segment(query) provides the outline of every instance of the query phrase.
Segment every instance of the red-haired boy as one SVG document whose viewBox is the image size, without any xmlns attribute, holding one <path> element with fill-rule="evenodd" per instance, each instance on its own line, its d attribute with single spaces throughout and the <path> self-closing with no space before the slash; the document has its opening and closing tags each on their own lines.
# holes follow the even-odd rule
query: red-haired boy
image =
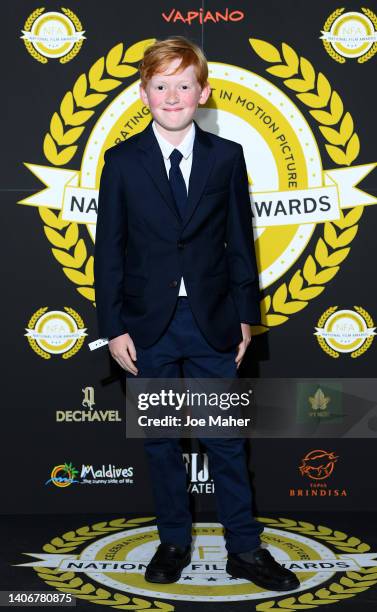
<svg viewBox="0 0 377 612">
<path fill-rule="evenodd" d="M 204 378 L 234 378 L 251 339 L 250 325 L 258 323 L 260 319 L 258 277 L 252 237 L 252 218 L 245 161 L 241 145 L 203 130 L 193 119 L 198 104 L 205 104 L 210 94 L 206 59 L 200 48 L 185 38 L 176 36 L 155 43 L 147 49 L 140 67 L 140 96 L 154 118 L 143 131 L 107 151 L 101 180 L 95 251 L 96 296 L 100 335 L 108 337 L 111 355 L 129 375 L 151 378 Z M 198 438 L 205 444 L 215 485 L 218 516 L 225 529 L 225 543 L 228 554 L 226 569 L 233 576 L 250 580 L 261 587 L 273 590 L 293 590 L 300 584 L 292 572 L 280 566 L 259 541 L 264 527 L 252 517 L 252 499 L 243 438 L 229 438 Z M 155 501 L 160 544 L 144 574 L 147 581 L 160 583 L 176 582 L 191 559 L 191 520 L 182 452 L 178 438 L 146 438 L 145 443 Z"/>
</svg>

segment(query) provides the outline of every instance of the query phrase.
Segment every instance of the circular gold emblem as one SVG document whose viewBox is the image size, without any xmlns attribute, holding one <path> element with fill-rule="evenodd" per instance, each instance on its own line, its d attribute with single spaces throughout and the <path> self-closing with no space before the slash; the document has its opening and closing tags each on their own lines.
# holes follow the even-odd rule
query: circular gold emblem
<svg viewBox="0 0 377 612">
<path fill-rule="evenodd" d="M 325 289 L 349 254 L 365 205 L 375 203 L 377 199 L 355 187 L 377 164 L 352 165 L 359 153 L 360 145 L 351 115 L 345 109 L 340 97 L 323 74 L 317 73 L 313 65 L 284 42 L 279 49 L 264 41 L 250 39 L 251 48 L 268 63 L 267 72 L 283 82 L 290 96 L 270 80 L 244 68 L 216 62 L 209 62 L 209 77 L 212 93 L 204 109 L 198 108 L 197 119 L 202 128 L 241 143 L 244 150 L 250 186 L 250 197 L 254 215 L 254 233 L 261 287 L 267 290 L 261 303 L 262 325 L 254 327 L 253 333 L 261 333 L 288 321 L 289 317 L 302 310 Z M 137 73 L 136 63 L 143 57 L 144 51 L 155 40 L 149 39 L 137 43 L 125 50 L 121 42 L 95 62 L 88 72 L 79 76 L 72 89 L 65 94 L 44 138 L 44 152 L 50 166 L 25 164 L 48 187 L 19 203 L 38 206 L 45 234 L 52 246 L 52 254 L 62 266 L 64 274 L 75 284 L 78 292 L 95 305 L 93 258 L 98 202 L 98 188 L 106 149 L 145 129 L 150 120 L 150 111 L 139 98 L 139 79 L 127 84 L 127 79 Z M 295 96 L 318 124 L 329 156 L 338 168 L 324 169 L 317 141 L 310 125 L 298 106 Z M 79 170 L 67 167 L 77 152 L 80 139 L 95 111 L 99 118 L 86 138 Z M 117 94 L 109 101 L 109 95 L 119 88 Z M 319 225 L 321 233 L 313 233 Z M 99 110 L 106 100 L 108 105 Z"/>
<path fill-rule="evenodd" d="M 341 353 L 350 353 L 353 358 L 359 357 L 370 347 L 376 334 L 373 319 L 366 310 L 359 306 L 354 306 L 354 310 L 338 310 L 338 307 L 331 307 L 325 311 L 318 321 L 315 334 L 319 344 L 326 353 L 335 358 L 339 357 Z"/>
<path fill-rule="evenodd" d="M 334 60 L 340 63 L 344 63 L 348 59 L 357 59 L 358 63 L 363 63 L 373 57 L 377 51 L 377 16 L 369 8 L 362 8 L 362 13 L 353 11 L 344 13 L 344 7 L 333 12 L 325 22 L 321 38 L 325 49 Z"/>
<path fill-rule="evenodd" d="M 83 526 L 54 538 L 42 547 L 44 552 L 34 554 L 38 559 L 22 565 L 32 567 L 43 581 L 58 590 L 106 607 L 130 609 L 142 611 L 150 608 L 168 611 L 179 610 L 179 602 L 188 602 L 202 610 L 204 602 L 218 604 L 219 608 L 227 602 L 252 600 L 258 612 L 272 610 L 296 610 L 339 602 L 355 596 L 377 583 L 375 554 L 370 552 L 370 546 L 357 538 L 327 527 L 285 518 L 258 518 L 266 525 L 261 540 L 278 562 L 298 574 L 301 583 L 299 588 L 285 595 L 260 588 L 248 580 L 232 578 L 226 571 L 227 556 L 222 526 L 217 523 L 193 523 L 192 562 L 184 569 L 178 582 L 170 584 L 153 584 L 144 580 L 145 569 L 159 543 L 157 526 L 144 524 L 152 521 L 153 517 L 146 518 L 120 519 Z"/>
<path fill-rule="evenodd" d="M 32 349 L 41 357 L 45 359 L 50 359 L 52 355 L 60 355 L 64 359 L 71 357 L 80 349 L 87 335 L 83 320 L 77 312 L 72 308 L 64 307 L 65 311 L 49 311 L 47 306 L 36 311 L 29 320 L 25 335 Z"/>
<path fill-rule="evenodd" d="M 32 57 L 42 63 L 47 63 L 49 59 L 59 59 L 60 63 L 65 63 L 71 60 L 80 50 L 85 38 L 81 23 L 77 16 L 70 9 L 62 8 L 62 12 L 51 11 L 46 13 L 44 8 L 38 8 L 29 16 L 25 23 L 22 32 L 22 38 L 26 48 Z"/>
</svg>

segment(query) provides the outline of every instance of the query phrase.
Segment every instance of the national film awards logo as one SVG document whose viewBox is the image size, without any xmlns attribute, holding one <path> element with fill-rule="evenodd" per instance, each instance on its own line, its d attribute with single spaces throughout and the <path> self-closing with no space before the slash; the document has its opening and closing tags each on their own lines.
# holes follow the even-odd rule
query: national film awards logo
<svg viewBox="0 0 377 612">
<path fill-rule="evenodd" d="M 348 59 L 357 59 L 357 63 L 364 63 L 373 57 L 377 51 L 377 17 L 375 13 L 368 8 L 363 7 L 361 12 L 355 12 L 353 11 L 344 13 L 345 8 L 340 8 L 336 10 L 329 16 L 324 25 L 321 38 L 325 49 L 332 59 L 340 63 L 344 63 Z"/>
<path fill-rule="evenodd" d="M 66 63 L 73 59 L 80 50 L 85 38 L 83 29 L 80 21 L 73 11 L 62 7 L 62 12 L 50 11 L 45 13 L 45 8 L 38 8 L 32 12 L 25 22 L 21 37 L 29 54 L 35 59 L 42 63 L 47 63 L 49 59 L 59 59 L 59 63 Z"/>
<path fill-rule="evenodd" d="M 337 306 L 329 308 L 323 313 L 318 321 L 314 334 L 320 346 L 325 353 L 334 358 L 339 358 L 340 354 L 349 354 L 352 358 L 356 358 L 364 354 L 372 344 L 376 333 L 373 319 L 365 309 L 359 306 L 354 306 L 354 310 L 348 309 L 338 310 Z"/>
<path fill-rule="evenodd" d="M 227 602 L 252 601 L 257 612 L 272 610 L 298 610 L 342 602 L 358 595 L 377 583 L 377 554 L 372 551 L 369 545 L 358 538 L 328 527 L 286 518 L 258 518 L 265 526 L 261 541 L 280 563 L 298 574 L 301 583 L 298 589 L 284 594 L 263 589 L 246 580 L 231 577 L 226 571 L 227 556 L 222 526 L 218 523 L 193 523 L 193 543 L 191 563 L 184 569 L 178 582 L 170 584 L 156 584 L 145 581 L 144 572 L 159 543 L 158 531 L 152 516 L 128 519 L 122 518 L 83 526 L 55 537 L 43 546 L 41 552 L 25 553 L 34 560 L 17 566 L 32 568 L 43 582 L 58 591 L 69 592 L 77 598 L 111 608 L 131 609 L 136 611 L 161 610 L 168 612 L 180 609 L 180 602 L 188 602 L 199 610 L 203 610 L 203 602 L 216 604 L 221 611 Z"/>
<path fill-rule="evenodd" d="M 254 219 L 254 234 L 261 286 L 265 296 L 261 303 L 262 325 L 254 327 L 254 333 L 263 333 L 286 322 L 322 293 L 341 268 L 341 264 L 349 255 L 365 207 L 376 203 L 377 199 L 357 188 L 357 184 L 376 167 L 375 163 L 356 165 L 360 144 L 353 117 L 345 108 L 341 96 L 322 72 L 318 72 L 311 62 L 285 43 L 278 48 L 265 41 L 250 38 L 250 50 L 266 62 L 269 80 L 248 69 L 217 62 L 209 62 L 209 77 L 212 93 L 205 106 L 198 109 L 196 119 L 202 128 L 241 143 L 245 154 L 250 187 L 250 198 Z M 95 305 L 93 258 L 98 202 L 98 190 L 104 154 L 108 148 L 145 129 L 151 119 L 150 110 L 140 101 L 137 68 L 146 47 L 155 41 L 149 38 L 126 49 L 122 43 L 116 45 L 77 78 L 72 88 L 63 95 L 43 140 L 43 151 L 48 165 L 25 163 L 29 170 L 45 184 L 46 188 L 21 201 L 23 205 L 38 207 L 46 236 L 51 245 L 51 252 L 79 293 Z M 332 168 L 323 168 L 319 147 L 324 147 L 333 163 Z M 315 137 L 308 118 L 313 122 L 321 137 Z M 80 167 L 71 163 L 80 151 Z"/>
<path fill-rule="evenodd" d="M 64 307 L 64 311 L 56 310 L 49 310 L 48 307 L 42 307 L 35 312 L 31 317 L 26 328 L 26 337 L 30 346 L 37 355 L 44 359 L 50 359 L 52 355 L 59 355 L 64 359 L 68 359 L 77 353 L 82 346 L 87 335 L 83 320 L 79 314 L 73 309 L 69 307 Z"/>
</svg>

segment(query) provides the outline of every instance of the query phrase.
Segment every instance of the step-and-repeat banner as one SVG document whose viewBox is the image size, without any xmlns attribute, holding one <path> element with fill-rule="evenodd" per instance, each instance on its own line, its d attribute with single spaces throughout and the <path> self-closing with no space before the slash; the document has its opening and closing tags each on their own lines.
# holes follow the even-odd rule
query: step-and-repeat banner
<svg viewBox="0 0 377 612">
<path fill-rule="evenodd" d="M 139 65 L 146 47 L 155 40 L 179 33 L 201 45 L 208 59 L 212 93 L 206 105 L 197 109 L 196 120 L 202 128 L 241 143 L 246 158 L 262 296 L 262 325 L 253 329 L 254 337 L 240 373 L 242 377 L 272 379 L 268 418 L 248 444 L 251 477 L 258 511 L 377 509 L 377 495 L 370 465 L 377 461 L 375 400 L 377 295 L 375 278 L 377 207 L 375 76 L 377 57 L 377 13 L 374 3 L 266 1 L 229 3 L 224 0 L 167 2 L 75 1 L 64 7 L 52 1 L 43 7 L 26 0 L 2 7 L 8 18 L 1 37 L 3 65 L 3 108 L 1 184 L 3 223 L 3 387 L 2 400 L 3 512 L 154 512 L 142 440 L 126 438 L 124 382 L 106 347 L 91 351 L 87 345 L 98 338 L 93 268 L 99 183 L 105 150 L 143 130 L 152 118 L 139 96 Z M 184 440 L 182 451 L 193 502 L 198 511 L 214 510 L 214 485 L 205 450 L 196 441 Z"/>
</svg>

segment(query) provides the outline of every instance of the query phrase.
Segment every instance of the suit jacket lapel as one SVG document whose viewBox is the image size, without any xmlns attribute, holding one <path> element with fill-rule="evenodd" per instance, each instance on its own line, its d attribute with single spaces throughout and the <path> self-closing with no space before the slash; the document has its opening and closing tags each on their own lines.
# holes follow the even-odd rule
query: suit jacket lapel
<svg viewBox="0 0 377 612">
<path fill-rule="evenodd" d="M 140 160 L 146 170 L 150 176 L 174 215 L 175 224 L 181 226 L 181 221 L 170 186 L 161 150 L 153 132 L 151 121 L 146 128 L 140 133 L 139 137 L 138 146 L 140 154 Z"/>
<path fill-rule="evenodd" d="M 193 157 L 189 183 L 188 195 L 187 212 L 182 222 L 179 215 L 170 186 L 162 154 L 158 143 L 153 133 L 152 122 L 139 134 L 138 147 L 140 154 L 140 160 L 146 170 L 150 176 L 174 215 L 175 224 L 183 228 L 189 221 L 194 213 L 206 184 L 210 172 L 215 161 L 214 149 L 211 141 L 204 130 L 203 131 L 194 120 L 196 130 L 193 148 Z"/>
<path fill-rule="evenodd" d="M 190 220 L 196 209 L 215 160 L 214 148 L 210 139 L 206 132 L 199 127 L 194 120 L 196 130 L 193 151 L 193 156 L 192 165 L 189 182 L 187 212 L 182 224 L 186 226 Z"/>
</svg>

